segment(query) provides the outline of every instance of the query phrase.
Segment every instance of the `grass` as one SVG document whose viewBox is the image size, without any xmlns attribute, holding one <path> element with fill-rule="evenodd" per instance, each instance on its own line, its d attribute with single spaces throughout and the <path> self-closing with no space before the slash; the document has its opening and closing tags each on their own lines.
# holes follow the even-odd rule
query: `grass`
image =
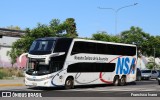
<svg viewBox="0 0 160 100">
<path fill-rule="evenodd" d="M 0 71 L 0 79 L 3 79 L 6 75 L 4 72 Z"/>
<path fill-rule="evenodd" d="M 25 76 L 23 75 L 23 71 L 19 69 L 14 67 L 8 68 L 4 68 L 0 67 L 0 79 L 8 79 L 16 77 L 21 77 Z"/>
</svg>

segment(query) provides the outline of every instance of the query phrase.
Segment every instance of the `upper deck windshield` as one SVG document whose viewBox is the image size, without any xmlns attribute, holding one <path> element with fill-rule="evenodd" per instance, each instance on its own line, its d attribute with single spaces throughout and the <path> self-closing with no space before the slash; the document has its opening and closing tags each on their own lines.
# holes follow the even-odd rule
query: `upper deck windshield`
<svg viewBox="0 0 160 100">
<path fill-rule="evenodd" d="M 30 54 L 39 55 L 50 54 L 52 52 L 54 44 L 55 44 L 55 41 L 51 40 L 38 40 L 33 42 L 29 51 Z"/>
<path fill-rule="evenodd" d="M 60 56 L 56 57 L 50 59 L 52 60 L 47 66 L 45 63 L 43 59 L 35 59 L 29 58 L 28 60 L 27 67 L 28 71 L 27 69 L 26 74 L 31 75 L 37 75 L 35 76 L 45 75 L 58 71 L 62 69 L 63 65 L 63 61 L 61 61 L 61 60 L 63 56 Z"/>
</svg>

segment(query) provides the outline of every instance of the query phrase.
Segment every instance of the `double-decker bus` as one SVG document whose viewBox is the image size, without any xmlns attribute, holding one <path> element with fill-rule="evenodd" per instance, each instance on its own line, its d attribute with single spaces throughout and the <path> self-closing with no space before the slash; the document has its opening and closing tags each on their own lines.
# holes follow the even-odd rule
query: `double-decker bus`
<svg viewBox="0 0 160 100">
<path fill-rule="evenodd" d="M 129 44 L 116 43 L 99 41 L 91 40 L 80 39 L 68 38 L 49 37 L 45 38 L 40 38 L 34 41 L 31 46 L 29 52 L 21 55 L 20 60 L 22 56 L 26 55 L 28 60 L 27 63 L 27 70 L 25 74 L 25 85 L 30 86 L 54 87 L 64 86 L 67 89 L 74 88 L 74 86 L 81 85 L 105 84 L 121 85 L 125 85 L 128 82 L 132 82 L 136 80 L 136 66 L 137 52 L 137 48 L 135 45 Z"/>
</svg>

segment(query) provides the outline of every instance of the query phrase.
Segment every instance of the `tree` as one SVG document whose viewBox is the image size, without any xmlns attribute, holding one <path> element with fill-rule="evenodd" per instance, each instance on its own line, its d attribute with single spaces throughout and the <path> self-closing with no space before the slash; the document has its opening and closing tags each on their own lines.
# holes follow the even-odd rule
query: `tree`
<svg viewBox="0 0 160 100">
<path fill-rule="evenodd" d="M 121 38 L 117 35 L 109 37 L 111 38 L 111 42 L 121 43 L 119 42 L 121 42 Z"/>
<path fill-rule="evenodd" d="M 60 37 L 64 35 L 62 34 L 66 34 L 64 33 L 66 29 L 66 25 L 64 23 L 66 22 L 60 23 L 60 20 L 58 19 L 52 19 L 50 22 L 49 28 L 51 33 L 50 32 L 51 36 L 56 36 Z"/>
<path fill-rule="evenodd" d="M 52 19 L 49 24 L 49 25 L 38 23 L 36 27 L 32 29 L 26 28 L 25 32 L 27 33 L 25 35 L 21 37 L 22 38 L 13 43 L 12 48 L 10 52 L 8 54 L 11 58 L 11 62 L 14 64 L 16 61 L 17 57 L 19 57 L 22 53 L 27 52 L 28 52 L 31 45 L 34 40 L 38 38 L 49 37 L 77 37 L 78 35 L 76 31 L 76 26 L 73 27 L 73 25 L 76 25 L 73 18 L 68 18 L 67 20 L 62 23 L 61 23 L 59 19 Z M 65 33 L 66 32 L 68 33 Z"/>
<path fill-rule="evenodd" d="M 149 69 L 153 69 L 155 65 L 153 64 L 155 63 L 149 63 L 145 66 Z"/>
<path fill-rule="evenodd" d="M 78 34 L 76 30 L 76 24 L 74 19 L 72 18 L 67 18 L 65 22 L 64 23 L 66 27 L 66 32 L 68 33 L 64 36 L 69 37 L 73 37 L 74 38 L 78 36 Z"/>
<path fill-rule="evenodd" d="M 107 32 L 103 31 L 102 32 L 98 32 L 92 35 L 92 39 L 94 40 L 107 41 L 111 41 L 110 35 L 107 34 Z"/>
<path fill-rule="evenodd" d="M 109 42 L 120 42 L 120 40 L 119 36 L 116 36 L 108 35 L 107 32 L 103 31 L 102 32 L 98 32 L 92 35 L 92 39 L 95 40 L 97 40 Z"/>
<path fill-rule="evenodd" d="M 155 55 L 156 57 L 160 57 L 160 36 L 156 36 L 155 39 L 156 42 L 155 47 Z"/>
<path fill-rule="evenodd" d="M 149 34 L 144 32 L 143 31 L 142 29 L 138 27 L 133 27 L 133 25 L 130 29 L 130 30 L 125 31 L 121 33 L 121 42 L 124 43 L 131 44 L 135 44 L 139 47 L 137 48 L 140 48 L 143 53 L 143 54 L 147 55 L 151 55 L 151 49 L 150 44 L 151 46 L 150 39 L 151 39 Z"/>
<path fill-rule="evenodd" d="M 7 56 L 10 56 L 11 60 L 12 68 L 13 66 L 13 65 L 16 61 L 15 57 L 16 59 L 16 53 L 14 51 L 16 50 L 12 49 L 10 50 L 12 51 L 7 51 Z"/>
</svg>

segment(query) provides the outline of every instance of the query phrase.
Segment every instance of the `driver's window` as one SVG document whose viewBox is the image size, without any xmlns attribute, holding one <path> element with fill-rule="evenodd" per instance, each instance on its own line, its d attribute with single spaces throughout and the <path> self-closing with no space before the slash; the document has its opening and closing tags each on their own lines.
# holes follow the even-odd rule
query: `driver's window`
<svg viewBox="0 0 160 100">
<path fill-rule="evenodd" d="M 56 61 L 58 62 L 53 62 L 52 64 L 52 68 L 53 72 L 55 72 L 61 70 L 63 66 L 62 67 L 62 62 L 60 62 Z"/>
</svg>

